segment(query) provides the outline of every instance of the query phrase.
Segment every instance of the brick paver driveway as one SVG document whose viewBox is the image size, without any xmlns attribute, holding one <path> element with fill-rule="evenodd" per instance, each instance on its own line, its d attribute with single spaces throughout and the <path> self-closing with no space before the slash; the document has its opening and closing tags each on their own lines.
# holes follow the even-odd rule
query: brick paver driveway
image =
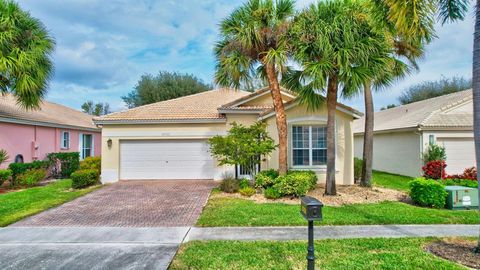
<svg viewBox="0 0 480 270">
<path fill-rule="evenodd" d="M 104 187 L 99 190 L 57 207 L 20 221 L 10 226 L 35 227 L 39 226 L 78 227 L 166 227 L 189 226 L 194 225 L 204 206 L 211 190 L 217 184 L 213 181 L 203 180 L 161 180 L 157 181 L 123 181 Z"/>
</svg>

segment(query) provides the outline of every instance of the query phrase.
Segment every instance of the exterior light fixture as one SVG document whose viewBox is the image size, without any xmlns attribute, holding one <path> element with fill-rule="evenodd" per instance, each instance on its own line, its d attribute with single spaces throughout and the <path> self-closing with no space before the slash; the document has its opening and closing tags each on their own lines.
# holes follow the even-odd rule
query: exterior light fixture
<svg viewBox="0 0 480 270">
<path fill-rule="evenodd" d="M 107 141 L 107 145 L 109 149 L 112 147 L 112 139 L 108 139 Z"/>
</svg>

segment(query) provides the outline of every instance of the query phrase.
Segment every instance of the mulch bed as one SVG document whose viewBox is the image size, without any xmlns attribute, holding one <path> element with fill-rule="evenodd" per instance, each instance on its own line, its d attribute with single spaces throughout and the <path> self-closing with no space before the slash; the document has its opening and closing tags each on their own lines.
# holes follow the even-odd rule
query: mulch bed
<svg viewBox="0 0 480 270">
<path fill-rule="evenodd" d="M 400 201 L 407 202 L 409 197 L 406 193 L 399 191 L 390 189 L 375 187 L 369 188 L 361 187 L 358 185 L 345 186 L 339 185 L 337 187 L 337 196 L 325 196 L 325 184 L 321 184 L 311 191 L 306 195 L 317 198 L 325 204 L 331 206 L 339 206 L 351 204 L 366 203 L 376 203 L 386 201 Z M 299 204 L 300 200 L 297 198 L 292 198 L 286 197 L 274 200 L 266 199 L 263 194 L 258 193 L 250 197 L 244 197 L 238 193 L 230 194 L 221 192 L 212 196 L 219 197 L 241 198 L 244 199 L 251 200 L 257 203 L 269 203 L 276 202 L 288 204 Z"/>
<path fill-rule="evenodd" d="M 435 255 L 440 257 L 463 265 L 475 269 L 480 269 L 480 254 L 475 254 L 473 251 L 477 244 L 476 240 L 469 240 L 454 238 L 448 238 L 444 240 L 436 242 L 430 245 L 425 249 Z"/>
</svg>

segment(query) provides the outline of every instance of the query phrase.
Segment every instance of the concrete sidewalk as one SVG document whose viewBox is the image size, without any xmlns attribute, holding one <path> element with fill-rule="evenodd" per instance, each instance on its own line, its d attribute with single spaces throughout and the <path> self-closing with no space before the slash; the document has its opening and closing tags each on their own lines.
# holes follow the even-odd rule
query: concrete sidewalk
<svg viewBox="0 0 480 270">
<path fill-rule="evenodd" d="M 195 240 L 306 240 L 307 232 L 306 227 L 218 227 L 214 228 L 180 227 L 146 228 L 101 227 L 9 227 L 0 229 L 0 269 L 151 269 L 167 269 L 178 248 L 182 243 Z M 420 237 L 437 236 L 441 237 L 454 236 L 478 236 L 480 225 L 373 225 L 371 226 L 316 226 L 315 231 L 315 239 L 328 239 L 378 237 Z"/>
</svg>

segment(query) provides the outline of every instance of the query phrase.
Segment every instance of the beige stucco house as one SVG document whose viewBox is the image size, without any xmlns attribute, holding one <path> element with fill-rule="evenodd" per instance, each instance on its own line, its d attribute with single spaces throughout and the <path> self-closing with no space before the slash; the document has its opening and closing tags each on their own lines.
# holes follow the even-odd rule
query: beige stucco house
<svg viewBox="0 0 480 270">
<path fill-rule="evenodd" d="M 373 169 L 388 172 L 416 177 L 422 174 L 421 168 L 423 164 L 422 157 L 429 144 L 434 143 L 446 148 L 447 162 L 446 173 L 451 174 L 461 173 L 465 168 L 475 166 L 475 159 L 473 133 L 473 104 L 472 89 L 459 92 L 429 99 L 382 111 L 376 112 L 374 116 L 374 132 Z M 362 117 L 354 122 L 355 144 L 355 157 L 361 158 L 363 153 L 363 142 L 364 118 Z"/>
<path fill-rule="evenodd" d="M 102 127 L 102 166 L 101 179 L 103 183 L 115 182 L 119 180 L 164 179 L 209 179 L 220 180 L 227 173 L 235 174 L 235 166 L 220 166 L 210 155 L 207 140 L 213 136 L 226 134 L 232 122 L 248 125 L 260 120 L 267 121 L 269 134 L 278 142 L 278 137 L 271 97 L 269 89 L 265 88 L 252 93 L 227 89 L 214 90 L 143 106 L 93 119 L 96 124 Z M 320 181 L 325 181 L 326 163 L 326 107 L 317 111 L 310 111 L 298 103 L 294 93 L 282 89 L 282 95 L 285 105 L 289 128 L 288 165 L 290 169 L 312 169 L 318 174 Z M 336 167 L 338 184 L 353 184 L 353 120 L 360 117 L 362 113 L 339 103 L 337 109 L 336 132 L 337 146 Z M 278 154 L 275 150 L 270 156 L 262 158 L 261 169 L 278 168 Z M 237 173 L 241 175 L 241 167 Z"/>
</svg>

